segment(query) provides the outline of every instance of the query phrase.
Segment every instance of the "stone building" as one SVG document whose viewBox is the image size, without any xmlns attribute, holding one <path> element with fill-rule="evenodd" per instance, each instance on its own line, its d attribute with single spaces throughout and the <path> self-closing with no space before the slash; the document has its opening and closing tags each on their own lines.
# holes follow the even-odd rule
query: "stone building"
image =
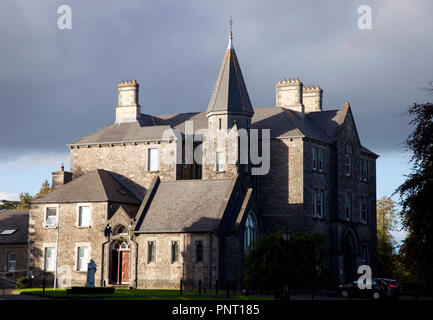
<svg viewBox="0 0 433 320">
<path fill-rule="evenodd" d="M 28 265 L 28 222 L 29 210 L 4 210 L 0 212 L 0 277 L 16 280 L 20 277 L 27 275 Z"/>
<path fill-rule="evenodd" d="M 56 255 L 58 267 L 72 275 L 72 285 L 85 284 L 86 263 L 92 258 L 98 266 L 96 281 L 102 285 L 118 284 L 144 288 L 177 288 L 181 278 L 187 286 L 197 285 L 198 279 L 211 288 L 217 279 L 221 285 L 233 280 L 240 284 L 242 279 L 242 260 L 251 244 L 264 231 L 320 232 L 328 237 L 328 252 L 325 264 L 337 280 L 346 281 L 354 277 L 358 264 L 369 264 L 376 270 L 376 154 L 361 145 L 349 103 L 340 109 L 322 110 L 323 91 L 319 87 L 305 88 L 300 80 L 281 81 L 276 84 L 276 102 L 274 107 L 252 107 L 230 34 L 230 39 L 207 110 L 203 112 L 157 115 L 142 114 L 138 99 L 139 85 L 136 81 L 122 81 L 118 86 L 118 102 L 113 123 L 70 144 L 71 164 L 70 172 L 60 171 L 52 174 L 54 190 L 34 201 L 30 210 L 29 231 L 30 272 L 37 277 L 53 275 Z M 265 129 L 269 130 L 269 171 L 259 175 L 253 173 L 260 165 L 249 154 L 241 161 L 242 140 L 248 148 L 254 149 L 254 131 L 259 132 L 259 150 L 265 151 Z M 191 125 L 196 133 L 207 129 L 206 134 L 189 134 Z M 234 162 L 228 158 L 234 154 Z"/>
</svg>

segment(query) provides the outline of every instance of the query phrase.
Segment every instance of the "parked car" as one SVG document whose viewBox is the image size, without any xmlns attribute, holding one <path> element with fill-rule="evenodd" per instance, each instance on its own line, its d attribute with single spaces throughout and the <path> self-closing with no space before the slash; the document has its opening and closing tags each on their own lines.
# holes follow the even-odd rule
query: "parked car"
<svg viewBox="0 0 433 320">
<path fill-rule="evenodd" d="M 387 297 L 392 298 L 399 298 L 401 288 L 397 281 L 391 279 L 377 278 L 373 278 L 371 281 L 371 289 L 365 288 L 361 290 L 357 280 L 347 284 L 343 284 L 339 286 L 338 291 L 340 295 L 346 298 L 355 297 L 367 297 L 376 300 L 382 299 Z"/>
</svg>

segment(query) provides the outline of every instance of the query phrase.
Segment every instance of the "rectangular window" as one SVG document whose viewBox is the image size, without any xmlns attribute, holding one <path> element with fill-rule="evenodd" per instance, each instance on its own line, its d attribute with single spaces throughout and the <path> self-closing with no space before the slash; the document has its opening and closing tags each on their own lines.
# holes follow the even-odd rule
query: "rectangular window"
<svg viewBox="0 0 433 320">
<path fill-rule="evenodd" d="M 148 148 L 148 171 L 157 171 L 159 170 L 158 157 L 158 149 L 154 148 L 150 148 L 149 150 Z"/>
<path fill-rule="evenodd" d="M 318 149 L 315 147 L 313 147 L 313 169 L 314 171 L 317 170 L 317 163 L 318 153 Z"/>
<path fill-rule="evenodd" d="M 323 191 L 314 189 L 313 192 L 313 216 L 320 218 L 324 217 L 323 216 Z"/>
<path fill-rule="evenodd" d="M 172 263 L 177 262 L 179 262 L 179 242 L 177 241 L 172 241 L 171 244 L 171 259 Z"/>
<path fill-rule="evenodd" d="M 16 271 L 17 261 L 17 255 L 14 253 L 8 253 L 8 270 L 9 272 L 14 271 Z"/>
<path fill-rule="evenodd" d="M 318 149 L 318 168 L 319 172 L 323 172 L 324 170 L 324 150 L 322 149 Z"/>
<path fill-rule="evenodd" d="M 55 265 L 55 248 L 53 247 L 46 247 L 45 249 L 45 253 L 44 270 L 47 271 L 54 271 Z"/>
<path fill-rule="evenodd" d="M 362 180 L 366 182 L 368 181 L 368 160 L 362 160 Z"/>
<path fill-rule="evenodd" d="M 202 262 L 203 260 L 203 241 L 195 241 L 195 251 L 196 263 Z"/>
<path fill-rule="evenodd" d="M 368 222 L 368 199 L 366 198 L 361 197 L 360 200 L 360 208 L 361 218 L 361 222 L 367 224 Z"/>
<path fill-rule="evenodd" d="M 78 247 L 77 268 L 77 270 L 80 271 L 87 271 L 88 255 L 88 248 L 86 247 Z"/>
<path fill-rule="evenodd" d="M 46 210 L 45 221 L 45 225 L 48 226 L 56 226 L 57 216 L 57 208 L 55 207 L 47 207 Z"/>
<path fill-rule="evenodd" d="M 224 153 L 222 152 L 216 152 L 216 170 L 217 172 L 221 172 L 224 171 Z"/>
<path fill-rule="evenodd" d="M 345 217 L 347 221 L 351 220 L 352 212 L 352 194 L 350 193 L 346 193 L 345 196 Z"/>
<path fill-rule="evenodd" d="M 351 176 L 352 174 L 352 158 L 351 154 L 346 153 L 345 156 L 345 175 L 347 176 Z"/>
<path fill-rule="evenodd" d="M 155 241 L 148 241 L 148 263 L 155 262 L 155 249 L 156 249 L 155 245 Z"/>
<path fill-rule="evenodd" d="M 368 264 L 368 245 L 363 245 L 362 248 L 361 258 L 361 262 L 364 264 Z"/>
<path fill-rule="evenodd" d="M 359 162 L 359 181 L 362 181 L 362 177 L 363 165 L 363 160 L 360 159 Z"/>
<path fill-rule="evenodd" d="M 78 226 L 85 227 L 91 226 L 90 225 L 90 207 L 88 206 L 80 206 L 79 209 L 79 217 Z"/>
</svg>

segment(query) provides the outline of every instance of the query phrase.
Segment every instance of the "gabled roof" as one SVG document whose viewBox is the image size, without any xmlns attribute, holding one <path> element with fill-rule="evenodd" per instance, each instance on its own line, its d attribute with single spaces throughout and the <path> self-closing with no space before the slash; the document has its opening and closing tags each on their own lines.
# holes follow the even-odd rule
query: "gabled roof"
<svg viewBox="0 0 433 320">
<path fill-rule="evenodd" d="M 144 217 L 138 226 L 136 232 L 149 233 L 184 232 L 205 232 L 216 231 L 218 228 L 235 185 L 237 179 L 216 179 L 214 180 L 186 180 L 168 181 L 160 182 L 157 186 L 152 199 L 147 207 Z"/>
<path fill-rule="evenodd" d="M 66 184 L 59 187 L 44 195 L 33 200 L 32 203 L 64 203 L 87 202 L 104 202 L 108 201 L 133 204 L 140 204 L 140 200 L 136 197 L 118 180 L 114 176 L 110 171 L 99 169 L 85 174 L 77 178 Z"/>
<path fill-rule="evenodd" d="M 209 104 L 208 106 L 207 113 L 216 112 L 226 112 L 251 115 L 254 113 L 250 100 L 246 86 L 244 81 L 235 50 L 232 44 L 232 37 L 230 32 L 229 46 L 226 51 Z"/>
<path fill-rule="evenodd" d="M 28 227 L 29 217 L 29 210 L 7 210 L 3 211 L 0 211 L 0 234 L 2 231 L 9 230 L 14 231 L 10 234 L 6 234 L 0 235 L 0 244 L 16 243 L 20 243 L 27 244 Z"/>
</svg>

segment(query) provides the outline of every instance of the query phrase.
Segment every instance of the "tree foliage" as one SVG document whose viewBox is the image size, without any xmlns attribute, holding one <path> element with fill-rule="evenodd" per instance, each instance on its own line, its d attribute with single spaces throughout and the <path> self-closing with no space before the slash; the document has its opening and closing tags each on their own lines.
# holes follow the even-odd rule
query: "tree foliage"
<svg viewBox="0 0 433 320">
<path fill-rule="evenodd" d="M 405 143 L 406 147 L 412 154 L 411 161 L 413 168 L 406 180 L 396 191 L 400 194 L 402 210 L 401 214 L 404 228 L 408 231 L 408 235 L 403 244 L 401 250 L 401 254 L 404 264 L 419 281 L 427 285 L 433 285 L 433 208 L 432 204 L 433 194 L 433 104 L 428 103 L 426 104 L 415 104 L 409 109 L 409 113 L 412 117 L 410 124 L 414 126 L 414 130 L 409 136 Z"/>
<path fill-rule="evenodd" d="M 44 181 L 39 192 L 36 194 L 34 198 L 36 198 L 48 193 L 49 192 L 53 189 L 50 186 L 49 182 L 46 180 L 44 180 Z"/>
<path fill-rule="evenodd" d="M 51 191 L 52 189 L 50 186 L 49 182 L 46 180 L 42 183 L 40 191 L 33 197 L 28 193 L 27 192 L 19 194 L 19 201 L 0 200 L 0 210 L 19 209 L 29 209 L 30 207 L 30 202 L 34 199 L 43 195 Z"/>
<path fill-rule="evenodd" d="M 325 238 L 323 235 L 316 233 L 302 234 L 304 233 L 293 233 L 287 243 L 284 242 L 282 232 L 276 233 L 267 233 L 261 236 L 255 243 L 253 247 L 245 259 L 245 266 L 244 283 L 246 287 L 250 289 L 271 290 L 279 289 L 283 285 L 286 278 L 290 288 L 303 288 L 311 286 L 311 280 L 320 281 L 318 275 L 323 270 L 322 263 L 324 250 Z"/>
<path fill-rule="evenodd" d="M 377 201 L 377 248 L 379 275 L 385 277 L 394 278 L 394 273 L 397 266 L 396 243 L 391 232 L 396 230 L 398 222 L 398 214 L 395 203 L 390 197 L 383 197 Z"/>
</svg>

